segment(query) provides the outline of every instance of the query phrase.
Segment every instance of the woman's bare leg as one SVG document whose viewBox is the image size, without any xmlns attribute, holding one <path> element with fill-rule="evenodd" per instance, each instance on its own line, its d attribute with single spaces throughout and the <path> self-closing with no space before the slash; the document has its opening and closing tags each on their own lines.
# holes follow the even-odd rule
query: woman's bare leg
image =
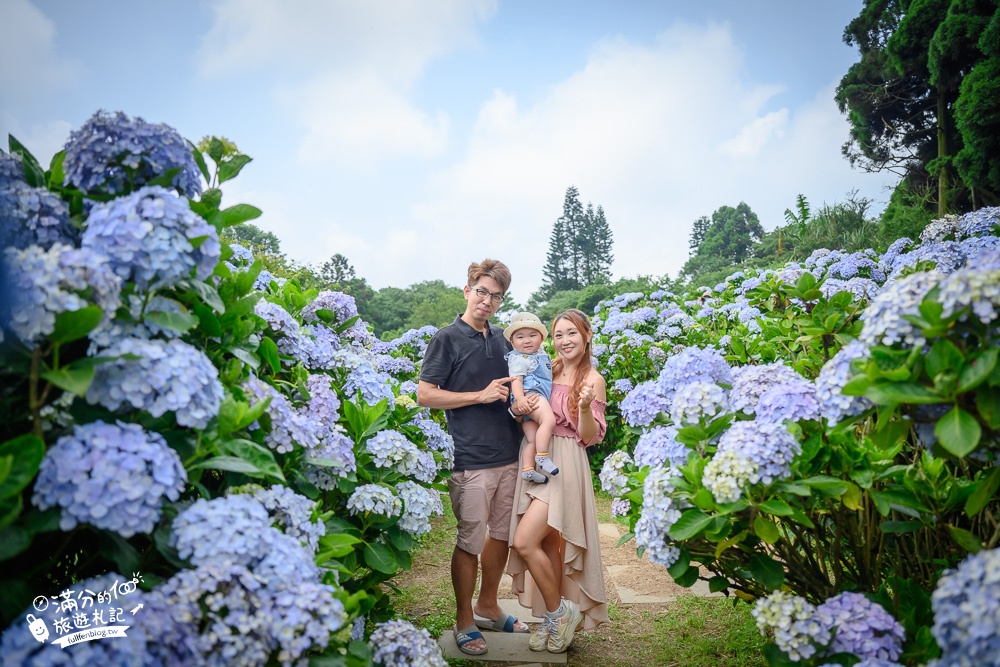
<svg viewBox="0 0 1000 667">
<path fill-rule="evenodd" d="M 560 580 L 555 574 L 550 556 L 542 547 L 543 541 L 555 530 L 547 524 L 549 506 L 538 500 L 533 500 L 522 517 L 514 536 L 512 546 L 523 560 L 542 596 L 547 610 L 551 612 L 558 609 L 561 601 Z"/>
</svg>

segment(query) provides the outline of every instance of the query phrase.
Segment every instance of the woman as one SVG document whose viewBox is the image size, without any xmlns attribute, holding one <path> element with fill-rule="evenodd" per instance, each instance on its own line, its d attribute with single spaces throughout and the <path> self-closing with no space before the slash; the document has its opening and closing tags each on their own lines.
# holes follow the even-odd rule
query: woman
<svg viewBox="0 0 1000 667">
<path fill-rule="evenodd" d="M 586 314 L 571 308 L 553 321 L 552 334 L 557 357 L 553 363 L 553 385 L 550 401 L 557 420 L 548 456 L 560 472 L 543 485 L 532 484 L 518 477 L 511 527 L 512 545 L 508 569 L 513 579 L 512 591 L 516 593 L 522 606 L 530 607 L 535 615 L 543 618 L 542 627 L 530 636 L 529 647 L 535 651 L 563 652 L 568 648 L 581 621 L 587 630 L 608 621 L 594 492 L 590 468 L 585 448 L 601 441 L 605 434 L 606 382 L 592 366 L 592 329 Z"/>
</svg>

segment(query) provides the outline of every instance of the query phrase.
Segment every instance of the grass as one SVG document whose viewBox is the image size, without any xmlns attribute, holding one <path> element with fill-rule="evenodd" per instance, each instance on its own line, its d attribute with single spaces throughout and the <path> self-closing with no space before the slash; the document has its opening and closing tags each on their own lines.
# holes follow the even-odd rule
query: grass
<svg viewBox="0 0 1000 667">
<path fill-rule="evenodd" d="M 746 603 L 725 598 L 679 597 L 674 601 L 660 605 L 624 605 L 619 603 L 616 595 L 609 594 L 608 611 L 611 622 L 598 629 L 580 634 L 568 655 L 568 666 L 573 667 L 644 667 L 653 665 L 667 667 L 764 667 L 766 663 L 761 652 L 766 641 L 758 632 Z M 457 525 L 445 496 L 445 514 L 433 520 L 433 531 L 421 537 L 413 553 L 413 569 L 399 573 L 392 582 L 399 590 L 390 593 L 398 613 L 437 637 L 451 629 L 454 623 L 454 598 L 450 577 L 450 562 Z M 598 517 L 601 522 L 615 522 L 610 513 L 610 498 L 598 493 Z M 453 660 L 448 663 L 453 667 L 471 667 L 485 663 L 470 660 Z M 505 663 L 486 663 L 500 667 Z"/>
</svg>

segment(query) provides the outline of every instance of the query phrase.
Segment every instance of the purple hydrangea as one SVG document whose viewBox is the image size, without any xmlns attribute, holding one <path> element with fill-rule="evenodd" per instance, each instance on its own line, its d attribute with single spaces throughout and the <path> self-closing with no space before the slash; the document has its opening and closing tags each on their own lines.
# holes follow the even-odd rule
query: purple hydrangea
<svg viewBox="0 0 1000 667">
<path fill-rule="evenodd" d="M 634 387 L 633 383 L 630 379 L 626 378 L 622 378 L 615 381 L 613 385 L 613 389 L 617 392 L 622 394 L 626 394 L 631 391 Z"/>
<path fill-rule="evenodd" d="M 902 626 L 881 606 L 859 593 L 845 592 L 827 600 L 816 608 L 816 614 L 826 626 L 834 629 L 833 641 L 826 650 L 830 653 L 851 653 L 862 659 L 881 659 L 896 660 L 902 652 L 902 646 L 905 639 L 905 632 Z"/>
<path fill-rule="evenodd" d="M 365 484 L 357 487 L 348 500 L 346 507 L 352 515 L 364 513 L 372 513 L 389 518 L 399 516 L 402 511 L 402 502 L 400 498 L 394 495 L 390 489 L 378 484 Z"/>
<path fill-rule="evenodd" d="M 1000 207 L 986 207 L 962 215 L 958 223 L 957 238 L 963 239 L 997 234 L 997 228 L 1000 224 Z"/>
<path fill-rule="evenodd" d="M 326 490 L 337 489 L 339 477 L 343 477 L 357 470 L 356 461 L 353 448 L 354 442 L 336 423 L 332 427 L 327 429 L 319 443 L 307 449 L 307 457 L 303 466 L 303 472 L 306 478 L 319 488 Z"/>
<path fill-rule="evenodd" d="M 949 317 L 955 313 L 967 309 L 984 324 L 989 324 L 997 318 L 997 309 L 1000 305 L 1000 266 L 993 268 L 979 268 L 979 262 L 973 261 L 970 265 L 958 270 L 941 280 L 938 300 L 943 306 L 942 317 Z M 980 259 L 986 259 L 989 255 L 983 255 Z M 966 319 L 968 315 L 963 315 L 961 319 Z"/>
<path fill-rule="evenodd" d="M 627 475 L 624 468 L 634 462 L 628 452 L 623 450 L 616 450 L 605 459 L 599 477 L 602 489 L 614 496 L 620 496 L 629 490 Z"/>
<path fill-rule="evenodd" d="M 370 639 L 373 650 L 372 662 L 383 667 L 409 667 L 418 665 L 422 667 L 447 667 L 441 648 L 426 629 L 418 629 L 408 621 L 396 619 L 379 624 L 374 631 Z"/>
<path fill-rule="evenodd" d="M 679 468 L 685 465 L 690 451 L 686 446 L 676 440 L 677 428 L 673 426 L 656 426 L 641 435 L 636 445 L 633 453 L 635 465 L 639 468 L 647 466 L 657 467 L 664 466 L 671 466 Z"/>
<path fill-rule="evenodd" d="M 105 258 L 92 250 L 75 248 L 57 243 L 47 250 L 39 246 L 30 246 L 23 250 L 11 248 L 4 251 L 7 274 L 7 292 L 9 296 L 11 312 L 5 315 L 6 325 L 24 344 L 33 345 L 54 331 L 57 316 L 61 313 L 80 310 L 93 304 L 99 306 L 104 313 L 104 323 L 110 319 L 120 305 L 121 293 L 121 280 L 107 267 Z M 80 295 L 89 293 L 89 299 Z"/>
<path fill-rule="evenodd" d="M 121 193 L 130 188 L 140 187 L 174 169 L 179 170 L 171 182 L 180 194 L 191 199 L 202 192 L 200 173 L 193 157 L 192 150 L 176 130 L 164 124 L 149 123 L 138 117 L 132 119 L 120 111 L 113 114 L 98 110 L 83 126 L 72 132 L 66 145 L 63 166 L 66 184 L 74 186 L 87 193 L 101 191 L 111 194 Z"/>
<path fill-rule="evenodd" d="M 831 629 L 816 613 L 815 607 L 799 596 L 783 591 L 776 591 L 767 597 L 757 600 L 752 611 L 757 627 L 762 634 L 769 630 L 773 632 L 777 647 L 785 652 L 791 660 L 796 662 L 808 659 L 817 653 L 817 646 L 825 646 L 829 640 Z"/>
<path fill-rule="evenodd" d="M 729 410 L 727 392 L 716 384 L 708 382 L 692 382 L 682 386 L 675 392 L 671 401 L 670 414 L 672 421 L 676 424 L 697 424 L 703 419 L 710 421 Z"/>
<path fill-rule="evenodd" d="M 34 484 L 33 505 L 43 510 L 58 506 L 61 511 L 60 529 L 67 531 L 82 523 L 113 531 L 125 537 L 152 532 L 159 520 L 164 499 L 176 501 L 186 485 L 187 476 L 179 457 L 160 434 L 143 430 L 139 425 L 119 422 L 113 424 L 98 421 L 74 427 L 72 434 L 61 437 L 47 451 Z"/>
<path fill-rule="evenodd" d="M 859 341 L 852 341 L 845 346 L 824 365 L 815 381 L 816 397 L 819 403 L 821 416 L 826 418 L 828 425 L 832 426 L 845 418 L 859 415 L 872 405 L 870 401 L 863 397 L 847 396 L 842 393 L 843 388 L 852 377 L 852 363 L 856 360 L 870 358 L 870 348 Z"/>
<path fill-rule="evenodd" d="M 289 487 L 279 484 L 268 488 L 257 485 L 249 485 L 234 489 L 232 491 L 247 495 L 261 503 L 267 511 L 272 524 L 281 529 L 285 534 L 297 539 L 312 556 L 317 552 L 319 541 L 326 531 L 324 522 L 312 520 L 316 502 L 294 491 Z"/>
<path fill-rule="evenodd" d="M 827 279 L 818 287 L 825 298 L 829 299 L 839 292 L 849 292 L 855 300 L 860 300 L 869 301 L 877 296 L 881 289 L 878 283 L 869 278 L 861 277 L 855 277 L 848 280 Z"/>
<path fill-rule="evenodd" d="M 243 388 L 248 398 L 255 402 L 272 398 L 265 412 L 270 416 L 271 429 L 265 436 L 265 444 L 279 453 L 290 453 L 297 444 L 309 451 L 320 448 L 332 425 L 328 426 L 312 416 L 308 410 L 302 411 L 295 409 L 287 398 L 272 386 L 251 375 L 245 382 Z M 252 431 L 257 426 L 251 426 Z"/>
<path fill-rule="evenodd" d="M 201 350 L 180 340 L 165 341 L 153 339 L 125 338 L 102 351 L 102 356 L 117 357 L 134 354 L 138 359 L 119 358 L 96 368 L 93 380 L 87 390 L 85 399 L 92 404 L 99 404 L 112 411 L 123 407 L 147 411 L 154 418 L 173 411 L 178 424 L 195 428 L 205 428 L 210 420 L 218 414 L 224 392 L 217 369 Z"/>
<path fill-rule="evenodd" d="M 882 291 L 864 310 L 861 317 L 864 324 L 858 340 L 869 346 L 878 345 L 892 345 L 901 341 L 910 346 L 922 346 L 925 340 L 922 330 L 914 324 L 906 320 L 904 316 L 918 316 L 920 304 L 929 291 L 938 284 L 944 275 L 936 270 L 912 274 L 886 284 Z"/>
<path fill-rule="evenodd" d="M 302 318 L 304 322 L 316 322 L 321 320 L 315 313 L 320 310 L 330 310 L 334 315 L 332 325 L 337 326 L 358 315 L 357 305 L 354 297 L 340 292 L 326 290 L 319 293 L 315 299 L 302 309 Z"/>
<path fill-rule="evenodd" d="M 667 468 L 653 468 L 645 479 L 643 490 L 643 498 L 640 516 L 634 529 L 637 546 L 644 549 L 651 562 L 668 567 L 674 564 L 680 555 L 680 550 L 674 545 L 669 533 L 670 529 L 681 516 L 680 510 L 671 495 L 675 489 L 673 472 Z"/>
<path fill-rule="evenodd" d="M 123 280 L 133 280 L 141 291 L 172 286 L 194 274 L 198 280 L 204 280 L 211 275 L 221 256 L 221 248 L 215 228 L 191 210 L 187 201 L 160 186 L 151 186 L 108 202 L 95 204 L 90 213 L 81 243 L 84 248 L 92 248 L 108 258 L 111 267 Z"/>
<path fill-rule="evenodd" d="M 23 161 L 21 155 L 17 153 L 8 153 L 0 150 L 0 189 L 5 189 L 20 185 L 25 184 Z"/>
<path fill-rule="evenodd" d="M 628 516 L 631 511 L 631 504 L 629 500 L 620 498 L 612 499 L 611 508 L 612 517 L 621 517 Z"/>
<path fill-rule="evenodd" d="M 791 368 L 780 362 L 774 362 L 766 364 L 739 366 L 732 370 L 732 388 L 729 396 L 731 409 L 735 411 L 742 411 L 750 415 L 755 414 L 761 394 L 774 386 L 785 383 L 800 380 L 801 376 Z"/>
<path fill-rule="evenodd" d="M 454 440 L 438 423 L 428 418 L 419 418 L 414 420 L 414 423 L 424 435 L 426 446 L 431 450 L 439 453 L 442 458 L 440 466 L 441 470 L 451 470 L 454 464 Z"/>
<path fill-rule="evenodd" d="M 911 270 L 921 263 L 930 262 L 935 265 L 935 270 L 944 274 L 950 273 L 964 264 L 966 259 L 962 244 L 954 241 L 944 241 L 919 245 L 909 252 L 899 255 L 893 263 L 892 269 L 889 275 L 889 280 L 896 280 L 902 275 L 904 271 Z"/>
<path fill-rule="evenodd" d="M 686 347 L 681 352 L 668 358 L 658 377 L 658 381 L 661 389 L 665 394 L 669 393 L 672 399 L 672 393 L 684 385 L 693 382 L 706 382 L 720 384 L 731 384 L 732 380 L 731 369 L 719 351 L 711 348 Z"/>
<path fill-rule="evenodd" d="M 647 426 L 652 423 L 661 412 L 668 412 L 670 405 L 670 396 L 666 396 L 662 393 L 660 384 L 656 381 L 647 381 L 639 384 L 625 396 L 620 405 L 621 411 L 625 422 L 630 426 Z"/>
<path fill-rule="evenodd" d="M 736 457 L 745 459 L 749 462 L 752 469 L 747 478 L 748 483 L 755 484 L 762 481 L 766 485 L 789 476 L 791 463 L 801 451 L 801 444 L 782 424 L 755 420 L 736 422 L 721 436 L 715 457 L 725 452 L 732 452 Z"/>
<path fill-rule="evenodd" d="M 962 667 L 997 667 L 1000 663 L 1000 549 L 992 549 L 968 556 L 955 569 L 947 571 L 940 579 L 931 597 L 934 619 L 931 631 L 943 653 L 942 665 L 958 665 Z"/>
<path fill-rule="evenodd" d="M 352 397 L 360 392 L 362 400 L 372 406 L 384 399 L 388 400 L 390 409 L 395 405 L 395 396 L 392 390 L 389 377 L 372 366 L 370 359 L 342 349 L 335 356 L 337 365 L 347 364 L 349 369 L 348 375 L 343 385 L 344 393 Z"/>
<path fill-rule="evenodd" d="M 757 420 L 773 422 L 816 420 L 820 418 L 820 408 L 815 385 L 802 377 L 792 381 L 770 387 L 761 394 L 756 410 Z"/>
<path fill-rule="evenodd" d="M 412 481 L 404 481 L 397 485 L 396 489 L 403 504 L 403 511 L 398 525 L 403 530 L 417 536 L 424 534 L 430 531 L 432 527 L 430 521 L 431 516 L 443 514 L 443 505 L 439 493 L 426 488 Z"/>
<path fill-rule="evenodd" d="M 69 213 L 67 204 L 53 192 L 43 188 L 32 188 L 24 184 L 16 184 L 11 187 L 0 187 L 0 247 L 10 247 L 25 248 L 32 245 L 39 245 L 47 249 L 57 242 L 75 247 L 80 233 L 69 223 Z"/>
<path fill-rule="evenodd" d="M 171 541 L 182 558 L 189 559 L 194 565 L 200 565 L 216 557 L 223 556 L 244 564 L 255 562 L 263 556 L 261 549 L 263 544 L 258 537 L 271 528 L 271 519 L 267 510 L 260 501 L 247 495 L 237 494 L 211 500 L 199 499 L 178 514 L 174 520 Z"/>
</svg>

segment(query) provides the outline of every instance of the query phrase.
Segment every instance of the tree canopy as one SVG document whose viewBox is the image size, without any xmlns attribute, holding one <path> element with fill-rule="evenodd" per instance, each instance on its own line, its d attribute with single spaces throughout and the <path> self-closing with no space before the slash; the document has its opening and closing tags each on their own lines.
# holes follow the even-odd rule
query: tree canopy
<svg viewBox="0 0 1000 667">
<path fill-rule="evenodd" d="M 579 192 L 575 186 L 569 186 L 565 195 L 562 215 L 555 221 L 550 237 L 549 247 L 543 272 L 543 283 L 536 300 L 550 299 L 556 292 L 578 290 L 592 284 L 606 284 L 610 282 L 610 268 L 613 261 L 613 236 L 602 205 L 595 208 L 590 202 L 585 209 L 580 201 Z"/>
<path fill-rule="evenodd" d="M 712 271 L 737 265 L 753 257 L 754 245 L 760 241 L 764 232 L 757 216 L 744 201 L 735 207 L 722 206 L 713 213 L 710 220 L 704 216 L 695 221 L 690 241 L 691 256 L 682 269 L 682 274 L 690 276 L 707 271 Z"/>
</svg>

